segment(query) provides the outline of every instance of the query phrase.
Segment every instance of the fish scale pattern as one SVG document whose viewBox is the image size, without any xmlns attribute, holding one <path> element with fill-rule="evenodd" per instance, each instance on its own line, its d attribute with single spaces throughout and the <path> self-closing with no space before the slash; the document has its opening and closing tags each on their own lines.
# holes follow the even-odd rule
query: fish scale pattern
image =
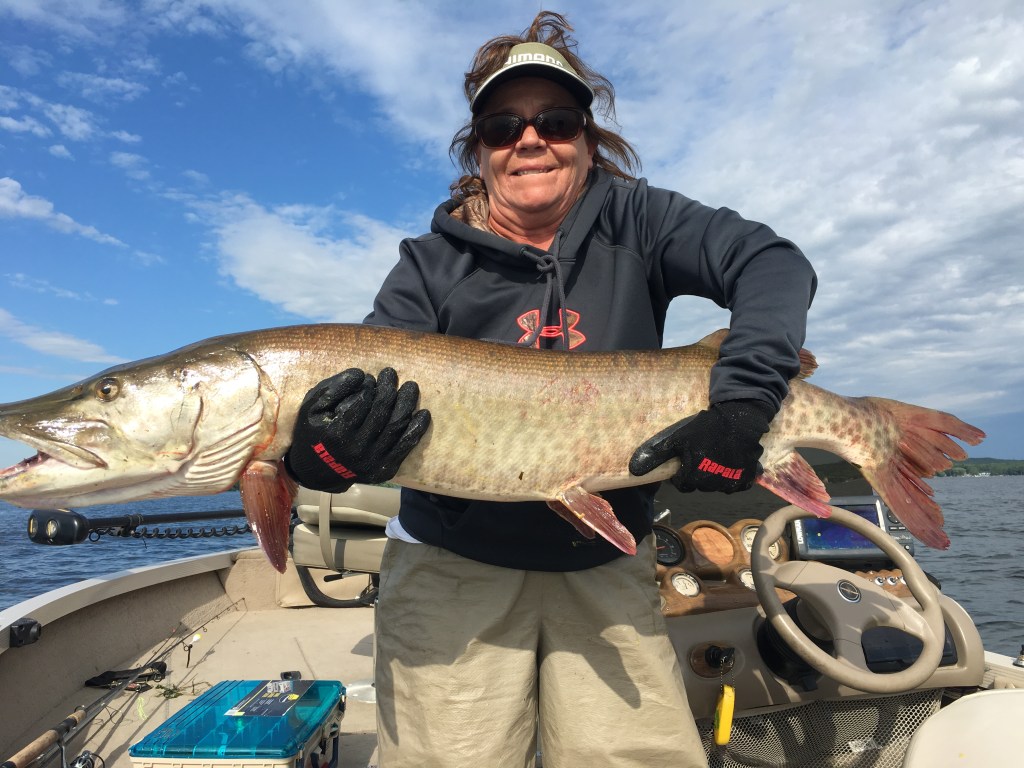
<svg viewBox="0 0 1024 768">
<path fill-rule="evenodd" d="M 579 483 L 591 491 L 639 484 L 670 475 L 671 465 L 643 479 L 630 476 L 627 465 L 634 449 L 648 437 L 677 420 L 707 407 L 708 372 L 715 359 L 715 350 L 695 346 L 659 352 L 587 353 L 544 351 L 373 327 L 322 325 L 306 342 L 313 352 L 303 359 L 304 374 L 290 369 L 296 338 L 267 331 L 250 348 L 263 350 L 258 361 L 273 381 L 287 381 L 292 392 L 284 400 L 294 403 L 322 377 L 353 366 L 375 373 L 387 365 L 396 369 L 401 380 L 416 380 L 421 390 L 420 406 L 432 411 L 432 428 L 396 476 L 396 483 L 469 498 L 535 500 L 551 499 L 567 487 Z M 359 350 L 339 358 L 328 350 Z M 330 359 L 329 366 L 317 362 L 315 375 L 309 376 L 311 363 Z"/>
</svg>

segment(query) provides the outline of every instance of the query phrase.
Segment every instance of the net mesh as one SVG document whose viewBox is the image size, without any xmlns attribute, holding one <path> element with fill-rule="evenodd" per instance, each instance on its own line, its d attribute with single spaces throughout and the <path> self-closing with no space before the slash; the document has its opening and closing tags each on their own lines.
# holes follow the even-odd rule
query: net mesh
<svg viewBox="0 0 1024 768">
<path fill-rule="evenodd" d="M 711 719 L 698 720 L 697 724 L 711 768 L 899 768 L 912 735 L 927 718 L 939 709 L 942 691 L 938 689 L 895 696 L 855 700 L 822 701 L 778 711 L 738 718 L 733 722 L 730 742 L 723 746 L 714 745 Z"/>
</svg>

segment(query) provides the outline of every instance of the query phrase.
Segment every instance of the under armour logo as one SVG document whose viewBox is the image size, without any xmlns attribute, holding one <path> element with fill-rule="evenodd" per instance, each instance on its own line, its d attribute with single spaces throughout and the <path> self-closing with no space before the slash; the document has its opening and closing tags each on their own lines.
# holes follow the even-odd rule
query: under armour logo
<svg viewBox="0 0 1024 768">
<path fill-rule="evenodd" d="M 561 325 L 555 325 L 543 326 L 538 334 L 536 330 L 540 322 L 540 309 L 534 309 L 523 314 L 517 319 L 518 325 L 527 332 L 519 340 L 520 345 L 536 334 L 533 346 L 539 348 L 541 338 L 552 338 L 561 339 L 563 334 Z M 585 335 L 576 329 L 580 319 L 580 314 L 572 310 L 566 310 L 568 322 L 569 340 L 569 348 L 574 349 L 586 341 Z M 562 318 L 560 309 L 559 310 L 559 322 Z"/>
</svg>

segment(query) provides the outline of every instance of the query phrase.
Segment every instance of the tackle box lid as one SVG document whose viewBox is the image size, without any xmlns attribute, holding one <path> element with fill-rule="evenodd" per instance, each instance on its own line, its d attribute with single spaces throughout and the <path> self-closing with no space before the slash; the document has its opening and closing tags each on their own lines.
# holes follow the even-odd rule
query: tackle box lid
<svg viewBox="0 0 1024 768">
<path fill-rule="evenodd" d="M 301 680 L 224 681 L 217 684 L 190 703 L 129 749 L 130 757 L 197 757 L 230 759 L 238 757 L 287 758 L 298 754 L 310 738 L 342 704 L 345 688 L 340 681 Z"/>
</svg>

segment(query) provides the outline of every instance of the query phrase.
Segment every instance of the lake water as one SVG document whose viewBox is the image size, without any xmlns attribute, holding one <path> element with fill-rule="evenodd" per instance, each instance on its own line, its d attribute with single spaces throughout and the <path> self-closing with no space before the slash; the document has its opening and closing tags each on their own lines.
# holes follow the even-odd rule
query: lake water
<svg viewBox="0 0 1024 768">
<path fill-rule="evenodd" d="M 257 545 L 252 534 L 204 538 L 123 538 L 111 535 L 100 536 L 97 540 L 70 546 L 50 546 L 35 544 L 27 538 L 27 524 L 29 511 L 0 502 L 0 568 L 4 569 L 0 587 L 0 609 L 58 587 L 122 570 L 185 557 Z M 204 497 L 186 497 L 148 501 L 130 505 L 99 505 L 78 510 L 90 520 L 139 512 L 144 515 L 223 510 L 241 510 L 241 500 L 237 492 Z M 162 532 L 193 529 L 235 527 L 246 525 L 243 516 L 216 520 L 143 527 Z"/>
<path fill-rule="evenodd" d="M 1024 558 L 1021 553 L 1024 518 L 1024 476 L 980 478 L 936 478 L 930 482 L 946 515 L 946 529 L 953 543 L 949 550 L 941 553 L 918 545 L 916 553 L 921 566 L 941 582 L 943 591 L 966 608 L 975 621 L 988 650 L 1016 656 L 1024 641 Z M 4 573 L 0 586 L 0 609 L 59 586 L 125 569 L 183 557 L 256 545 L 251 533 L 220 538 L 138 539 L 103 536 L 98 542 L 66 547 L 51 547 L 32 544 L 26 536 L 27 511 L 0 502 L 0 563 Z M 133 504 L 131 510 L 150 514 L 207 510 L 239 510 L 241 506 L 237 492 L 210 497 L 182 498 Z M 243 519 L 233 518 L 214 523 L 198 522 L 161 526 L 162 530 L 243 524 Z M 82 510 L 90 518 L 125 514 L 129 507 L 122 505 Z"/>
</svg>

